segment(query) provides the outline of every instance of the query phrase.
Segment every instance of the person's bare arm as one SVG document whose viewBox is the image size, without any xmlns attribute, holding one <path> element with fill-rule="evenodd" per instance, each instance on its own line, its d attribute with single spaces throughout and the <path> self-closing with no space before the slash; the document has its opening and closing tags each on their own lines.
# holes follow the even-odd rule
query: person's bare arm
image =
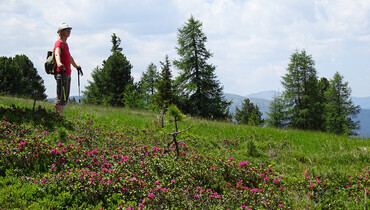
<svg viewBox="0 0 370 210">
<path fill-rule="evenodd" d="M 77 68 L 81 68 L 79 65 L 78 66 L 71 55 L 71 63 L 77 70 Z"/>
<path fill-rule="evenodd" d="M 58 46 L 55 50 L 55 58 L 57 65 L 57 67 L 61 67 L 63 65 L 61 61 L 61 48 L 59 47 Z"/>
</svg>

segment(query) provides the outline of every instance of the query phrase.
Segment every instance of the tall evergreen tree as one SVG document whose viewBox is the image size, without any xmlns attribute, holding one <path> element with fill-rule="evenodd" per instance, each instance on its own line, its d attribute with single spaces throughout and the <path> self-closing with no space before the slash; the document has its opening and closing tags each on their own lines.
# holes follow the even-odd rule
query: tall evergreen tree
<svg viewBox="0 0 370 210">
<path fill-rule="evenodd" d="M 156 86 L 159 76 L 159 73 L 155 64 L 151 63 L 145 72 L 143 72 L 140 81 L 140 88 L 143 95 L 143 102 L 145 107 L 151 109 L 155 109 L 155 105 L 153 104 L 154 100 L 154 95 L 157 91 Z"/>
<path fill-rule="evenodd" d="M 236 107 L 235 114 L 235 118 L 237 122 L 241 124 L 256 125 L 262 125 L 264 121 L 263 122 L 262 116 L 262 112 L 260 112 L 259 107 L 251 102 L 250 99 L 246 98 L 243 102 L 240 111 L 238 107 Z"/>
<path fill-rule="evenodd" d="M 321 131 L 325 131 L 325 123 L 326 119 L 325 110 L 325 104 L 326 104 L 328 100 L 325 94 L 328 89 L 329 89 L 330 85 L 330 83 L 327 78 L 324 77 L 320 79 L 318 83 L 318 90 L 319 92 L 317 97 L 318 103 L 318 110 L 320 110 L 319 114 L 321 115 L 317 123 L 320 128 Z"/>
<path fill-rule="evenodd" d="M 314 62 L 311 55 L 307 55 L 303 49 L 301 52 L 296 51 L 291 57 L 290 62 L 287 69 L 288 73 L 282 77 L 282 84 L 285 89 L 284 93 L 284 98 L 288 103 L 289 126 L 294 128 L 303 129 L 320 130 L 321 126 L 319 122 L 321 122 L 322 112 L 320 109 L 318 97 L 319 92 L 318 87 L 318 82 L 316 70 L 314 66 Z"/>
<path fill-rule="evenodd" d="M 180 108 L 184 113 L 207 118 L 225 119 L 225 118 L 229 117 L 228 107 L 231 103 L 226 100 L 222 92 L 223 88 L 218 80 L 216 80 L 215 69 L 216 67 L 206 62 L 213 55 L 206 49 L 205 45 L 207 38 L 202 31 L 202 23 L 191 16 L 187 23 L 182 28 L 178 29 L 178 47 L 176 47 L 180 59 L 174 61 L 174 65 L 179 69 L 179 76 L 176 81 L 178 87 L 181 92 L 181 101 L 179 105 Z"/>
<path fill-rule="evenodd" d="M 160 62 L 162 66 L 162 69 L 159 77 L 156 84 L 157 91 L 154 96 L 156 104 L 161 108 L 163 107 L 167 107 L 171 104 L 174 103 L 174 94 L 172 76 L 170 68 L 170 62 L 167 54 L 164 62 Z"/>
<path fill-rule="evenodd" d="M 156 83 L 159 77 L 159 73 L 155 64 L 151 63 L 148 67 L 146 72 L 143 72 L 141 78 L 141 82 L 145 88 L 145 92 L 150 96 L 153 96 L 156 91 Z"/>
<path fill-rule="evenodd" d="M 330 86 L 325 93 L 327 100 L 325 106 L 325 110 L 326 118 L 325 125 L 326 131 L 331 132 L 338 134 L 344 134 L 349 135 L 356 134 L 355 130 L 359 129 L 359 121 L 352 120 L 356 117 L 360 110 L 360 107 L 353 104 L 351 97 L 351 88 L 348 86 L 348 82 L 343 82 L 343 77 L 337 71 L 333 78 L 330 82 Z"/>
<path fill-rule="evenodd" d="M 114 106 L 124 106 L 123 97 L 126 90 L 126 85 L 133 85 L 133 79 L 131 76 L 131 72 L 132 66 L 125 56 L 121 52 L 122 48 L 119 48 L 120 40 L 114 33 L 112 36 L 112 42 L 113 46 L 111 50 L 113 54 L 105 61 L 103 61 L 103 67 L 101 68 L 97 67 L 92 74 L 93 81 L 89 81 L 89 85 L 86 87 L 86 91 L 82 92 L 86 95 L 85 102 L 87 103 L 100 104 Z"/>
</svg>

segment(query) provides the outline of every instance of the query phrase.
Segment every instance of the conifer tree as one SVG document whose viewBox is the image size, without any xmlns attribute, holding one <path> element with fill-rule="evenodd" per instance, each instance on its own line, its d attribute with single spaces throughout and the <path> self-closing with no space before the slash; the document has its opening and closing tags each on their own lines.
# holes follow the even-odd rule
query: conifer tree
<svg viewBox="0 0 370 210">
<path fill-rule="evenodd" d="M 124 101 L 123 99 L 125 91 L 131 89 L 129 88 L 126 89 L 126 85 L 133 85 L 133 79 L 131 76 L 131 72 L 132 66 L 123 53 L 122 55 L 122 48 L 119 48 L 120 40 L 114 33 L 112 36 L 112 55 L 105 61 L 103 61 L 103 68 L 98 68 L 100 67 L 95 68 L 92 74 L 93 81 L 89 81 L 89 85 L 86 87 L 86 91 L 83 92 L 86 97 L 84 100 L 87 103 L 100 104 L 114 106 L 124 106 Z"/>
<path fill-rule="evenodd" d="M 167 107 L 171 104 L 174 103 L 174 94 L 172 76 L 170 68 L 170 62 L 167 54 L 164 62 L 160 62 L 162 66 L 162 69 L 158 79 L 156 85 L 157 92 L 155 94 L 154 99 L 159 108 L 166 107 Z"/>
<path fill-rule="evenodd" d="M 287 119 L 286 104 L 282 95 L 278 95 L 274 96 L 272 101 L 270 102 L 269 107 L 269 112 L 267 113 L 268 117 L 268 118 L 266 121 L 267 125 L 272 127 L 281 128 L 286 128 L 287 126 Z"/>
<path fill-rule="evenodd" d="M 208 59 L 212 57 L 212 54 L 206 49 L 205 45 L 207 38 L 202 31 L 202 23 L 191 16 L 187 23 L 182 28 L 178 29 L 178 47 L 176 47 L 178 54 L 181 57 L 173 63 L 179 69 L 179 76 L 176 80 L 177 89 L 181 90 L 179 107 L 185 114 L 207 118 L 225 119 L 225 118 L 229 117 L 228 107 L 230 104 L 224 97 L 220 83 L 216 78 L 215 72 L 216 66 L 207 63 Z"/>
<path fill-rule="evenodd" d="M 5 94 L 14 95 L 32 98 L 37 99 L 44 100 L 48 97 L 45 93 L 46 89 L 44 85 L 44 81 L 38 73 L 31 60 L 25 55 L 16 55 L 14 58 L 10 57 L 0 57 L 0 94 Z"/>
<path fill-rule="evenodd" d="M 151 63 L 148 67 L 146 72 L 143 72 L 141 77 L 141 81 L 143 88 L 144 86 L 145 91 L 149 96 L 153 96 L 156 91 L 156 83 L 159 77 L 159 73 L 155 64 Z"/>
<path fill-rule="evenodd" d="M 348 82 L 343 82 L 343 77 L 337 71 L 331 81 L 330 79 L 330 86 L 325 93 L 327 100 L 325 107 L 325 112 L 326 118 L 325 125 L 326 131 L 331 132 L 338 134 L 342 134 L 351 135 L 356 134 L 355 130 L 359 129 L 359 121 L 354 121 L 354 119 L 360 111 L 360 107 L 353 104 L 351 97 L 351 89 L 348 85 Z"/>
<path fill-rule="evenodd" d="M 241 109 L 240 110 L 237 106 L 235 112 L 235 118 L 237 122 L 241 124 L 256 125 L 263 125 L 262 112 L 260 112 L 259 107 L 251 102 L 250 99 L 246 98 L 248 99 L 244 99 Z"/>
<path fill-rule="evenodd" d="M 320 124 L 323 110 L 320 110 L 320 101 L 318 100 L 319 92 L 317 75 L 314 62 L 311 55 L 307 55 L 303 49 L 301 52 L 296 51 L 291 57 L 290 62 L 287 69 L 288 73 L 283 78 L 282 85 L 284 86 L 285 90 L 283 94 L 288 106 L 289 127 L 301 129 L 320 130 L 321 128 Z"/>
</svg>

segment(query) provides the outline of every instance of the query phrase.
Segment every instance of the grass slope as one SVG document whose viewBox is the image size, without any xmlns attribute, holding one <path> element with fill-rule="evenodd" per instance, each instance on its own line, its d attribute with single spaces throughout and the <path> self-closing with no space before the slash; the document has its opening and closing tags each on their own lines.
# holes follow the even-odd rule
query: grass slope
<svg viewBox="0 0 370 210">
<path fill-rule="evenodd" d="M 238 125 L 226 122 L 210 121 L 189 117 L 180 122 L 180 131 L 192 125 L 191 129 L 178 135 L 180 156 L 176 161 L 173 143 L 167 147 L 172 138 L 165 134 L 173 132 L 173 123 L 165 121 L 165 128 L 161 128 L 157 120 L 157 113 L 138 110 L 87 105 L 69 104 L 67 109 L 68 119 L 58 116 L 49 102 L 36 102 L 41 107 L 32 112 L 33 101 L 29 100 L 9 97 L 0 97 L 0 112 L 2 119 L 0 129 L 0 208 L 90 208 L 95 209 L 102 208 L 115 209 L 119 208 L 150 209 L 156 208 L 225 209 L 277 209 L 292 208 L 296 209 L 329 208 L 364 209 L 370 207 L 369 195 L 370 141 L 365 138 L 353 138 L 324 133 L 295 130 L 286 130 Z"/>
</svg>

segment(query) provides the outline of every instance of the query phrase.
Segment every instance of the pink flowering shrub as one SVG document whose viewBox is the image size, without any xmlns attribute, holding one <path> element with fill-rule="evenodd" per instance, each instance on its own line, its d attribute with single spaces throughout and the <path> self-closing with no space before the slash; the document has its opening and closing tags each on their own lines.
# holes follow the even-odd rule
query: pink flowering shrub
<svg viewBox="0 0 370 210">
<path fill-rule="evenodd" d="M 113 209 L 260 209 L 280 209 L 291 208 L 293 199 L 289 191 L 293 189 L 302 192 L 302 196 L 325 207 L 329 205 L 333 206 L 333 198 L 336 192 L 340 191 L 352 202 L 364 202 L 364 194 L 369 195 L 369 172 L 367 168 L 343 181 L 321 176 L 308 177 L 295 183 L 287 183 L 285 176 L 262 164 L 258 165 L 246 160 L 238 160 L 233 157 L 216 157 L 203 154 L 191 145 L 184 142 L 179 143 L 180 157 L 175 161 L 175 149 L 173 144 L 168 154 L 163 152 L 170 140 L 149 129 L 140 131 L 134 128 L 124 127 L 120 130 L 102 129 L 91 120 L 72 124 L 73 129 L 65 129 L 67 141 L 50 140 L 57 139 L 61 136 L 52 130 L 47 130 L 42 127 L 36 128 L 10 122 L 4 117 L 0 123 L 0 175 L 4 176 L 11 171 L 14 176 L 20 178 L 22 184 L 26 186 L 37 186 L 38 191 L 33 192 L 42 200 L 49 199 L 60 204 L 44 202 L 45 208 L 99 207 Z M 230 148 L 234 148 L 240 144 L 237 140 L 226 139 L 223 144 Z M 340 203 L 334 204 L 340 207 Z"/>
</svg>

